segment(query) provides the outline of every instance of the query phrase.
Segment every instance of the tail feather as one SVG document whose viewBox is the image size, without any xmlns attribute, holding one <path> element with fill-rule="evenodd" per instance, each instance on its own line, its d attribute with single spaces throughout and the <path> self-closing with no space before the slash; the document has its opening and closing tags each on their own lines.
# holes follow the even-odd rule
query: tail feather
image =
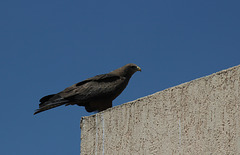
<svg viewBox="0 0 240 155">
<path fill-rule="evenodd" d="M 68 100 L 66 100 L 62 98 L 57 94 L 52 94 L 54 95 L 49 95 L 42 98 L 40 100 L 41 103 L 39 105 L 39 109 L 36 110 L 34 114 L 34 115 L 41 112 L 57 107 L 65 104 L 68 103 Z"/>
<path fill-rule="evenodd" d="M 50 94 L 52 95 L 48 95 L 43 97 L 38 101 L 42 102 L 39 104 L 39 107 L 42 107 L 46 105 L 47 101 L 48 101 L 56 95 L 57 94 Z"/>
<path fill-rule="evenodd" d="M 34 115 L 41 112 L 54 108 L 65 104 L 68 102 L 65 101 L 63 102 L 50 103 L 40 108 L 35 111 Z"/>
</svg>

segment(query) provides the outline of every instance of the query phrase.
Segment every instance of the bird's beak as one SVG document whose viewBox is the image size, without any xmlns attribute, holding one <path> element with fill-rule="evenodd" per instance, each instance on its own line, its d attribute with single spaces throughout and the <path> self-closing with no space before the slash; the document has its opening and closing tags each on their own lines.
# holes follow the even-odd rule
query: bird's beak
<svg viewBox="0 0 240 155">
<path fill-rule="evenodd" d="M 137 67 L 137 71 L 140 71 L 141 73 L 141 68 L 139 67 Z"/>
</svg>

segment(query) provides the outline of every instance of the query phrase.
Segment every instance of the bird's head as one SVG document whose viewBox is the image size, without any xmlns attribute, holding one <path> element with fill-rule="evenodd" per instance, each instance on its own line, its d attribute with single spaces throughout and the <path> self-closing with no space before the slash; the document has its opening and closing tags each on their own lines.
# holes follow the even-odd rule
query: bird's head
<svg viewBox="0 0 240 155">
<path fill-rule="evenodd" d="M 130 78 L 135 72 L 140 71 L 141 71 L 141 68 L 135 64 L 131 63 L 130 64 L 126 64 L 126 65 L 111 72 L 111 73 L 126 77 L 129 77 Z"/>
<path fill-rule="evenodd" d="M 125 75 L 132 76 L 135 72 L 140 71 L 141 71 L 141 68 L 135 64 L 131 63 L 129 64 L 128 64 L 124 66 L 123 65 L 124 72 L 127 74 Z"/>
</svg>

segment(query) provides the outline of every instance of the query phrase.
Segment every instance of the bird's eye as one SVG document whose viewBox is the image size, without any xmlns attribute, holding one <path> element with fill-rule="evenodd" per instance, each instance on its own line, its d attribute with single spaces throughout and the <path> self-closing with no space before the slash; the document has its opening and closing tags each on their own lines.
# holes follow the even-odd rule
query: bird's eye
<svg viewBox="0 0 240 155">
<path fill-rule="evenodd" d="M 132 69 L 135 69 L 137 67 L 135 66 L 131 66 Z"/>
</svg>

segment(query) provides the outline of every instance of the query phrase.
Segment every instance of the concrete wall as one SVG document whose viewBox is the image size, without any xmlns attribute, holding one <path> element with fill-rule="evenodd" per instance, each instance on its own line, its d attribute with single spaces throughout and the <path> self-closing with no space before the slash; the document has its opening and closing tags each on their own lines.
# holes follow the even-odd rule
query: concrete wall
<svg viewBox="0 0 240 155">
<path fill-rule="evenodd" d="M 122 105 L 111 108 L 98 114 L 82 118 L 81 125 L 81 155 L 91 155 L 98 154 L 113 155 L 148 154 L 165 155 L 178 154 L 185 155 L 190 154 L 211 155 L 232 154 L 236 155 L 240 153 L 240 65 L 232 68 L 201 78 L 173 87 Z"/>
</svg>

